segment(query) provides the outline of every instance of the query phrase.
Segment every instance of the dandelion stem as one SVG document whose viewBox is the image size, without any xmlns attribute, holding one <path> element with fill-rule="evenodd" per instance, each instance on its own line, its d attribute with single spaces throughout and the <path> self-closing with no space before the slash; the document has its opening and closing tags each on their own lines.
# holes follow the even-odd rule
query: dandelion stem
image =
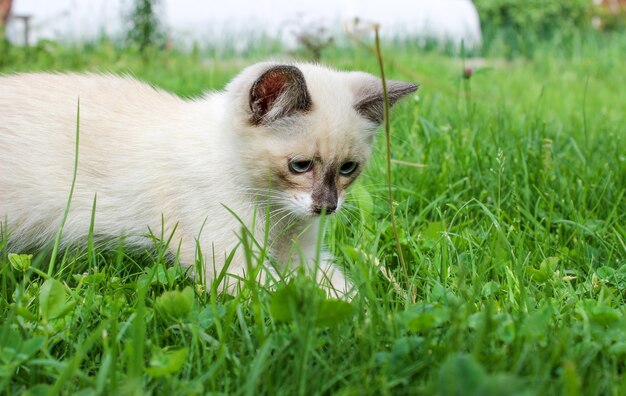
<svg viewBox="0 0 626 396">
<path fill-rule="evenodd" d="M 387 166 L 387 175 L 388 197 L 392 227 L 396 244 L 396 248 L 399 260 L 406 280 L 409 280 L 407 267 L 404 258 L 402 250 L 395 216 L 393 196 L 391 171 L 391 145 L 390 141 L 389 100 L 384 70 L 383 60 L 379 37 L 379 26 L 375 24 L 374 28 L 376 52 L 379 64 L 383 90 L 384 110 L 384 127 L 386 140 Z"/>
<path fill-rule="evenodd" d="M 79 145 L 79 134 L 80 126 L 79 128 L 80 114 L 80 98 L 78 98 L 77 107 L 75 142 L 75 150 L 74 163 L 73 176 L 68 199 L 64 213 L 59 228 L 53 248 L 52 255 L 49 263 L 48 274 L 47 272 L 48 277 L 52 277 L 55 265 L 55 262 L 62 236 L 63 229 L 69 213 L 77 176 Z"/>
</svg>

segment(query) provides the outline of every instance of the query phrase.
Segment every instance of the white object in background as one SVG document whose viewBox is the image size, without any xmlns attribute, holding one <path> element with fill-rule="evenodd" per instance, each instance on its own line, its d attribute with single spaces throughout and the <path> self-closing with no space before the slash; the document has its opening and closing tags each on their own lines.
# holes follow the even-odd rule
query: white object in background
<svg viewBox="0 0 626 396">
<path fill-rule="evenodd" d="M 372 0 L 319 0 L 312 2 L 285 0 L 232 0 L 221 2 L 190 0 L 161 0 L 162 19 L 168 31 L 176 40 L 187 43 L 208 41 L 217 42 L 221 36 L 235 37 L 239 34 L 254 38 L 261 34 L 293 41 L 292 29 L 310 22 L 320 22 L 331 31 L 341 30 L 343 23 L 356 17 L 382 24 L 381 34 L 386 37 L 403 36 L 432 37 L 453 42 L 458 45 L 463 39 L 468 46 L 480 45 L 481 33 L 478 14 L 471 0 Z M 43 38 L 73 41 L 82 41 L 96 38 L 101 35 L 120 35 L 124 30 L 124 16 L 133 4 L 133 0 L 16 0 L 13 5 L 13 13 L 23 15 L 32 15 L 32 40 L 36 41 Z M 18 23 L 10 21 L 7 28 L 9 39 L 19 43 L 24 33 Z"/>
</svg>

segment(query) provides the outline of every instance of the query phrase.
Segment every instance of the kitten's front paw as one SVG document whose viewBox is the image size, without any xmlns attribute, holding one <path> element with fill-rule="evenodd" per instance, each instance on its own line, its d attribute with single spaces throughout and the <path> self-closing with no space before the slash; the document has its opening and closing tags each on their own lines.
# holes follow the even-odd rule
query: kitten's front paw
<svg viewBox="0 0 626 396">
<path fill-rule="evenodd" d="M 324 267 L 319 269 L 316 275 L 316 280 L 330 298 L 337 298 L 347 300 L 352 300 L 356 291 L 354 284 L 349 280 L 345 276 L 336 266 L 329 264 Z"/>
</svg>

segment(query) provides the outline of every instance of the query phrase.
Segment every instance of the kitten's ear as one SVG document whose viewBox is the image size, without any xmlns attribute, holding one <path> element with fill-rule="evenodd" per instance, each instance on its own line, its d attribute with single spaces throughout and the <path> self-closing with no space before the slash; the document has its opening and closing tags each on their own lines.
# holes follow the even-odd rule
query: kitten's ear
<svg viewBox="0 0 626 396">
<path fill-rule="evenodd" d="M 256 125 L 261 124 L 268 124 L 278 119 L 295 113 L 299 111 L 306 111 L 310 109 L 312 104 L 304 76 L 298 67 L 287 65 L 274 66 L 262 73 L 252 86 L 249 97 L 249 103 L 252 115 L 251 122 Z"/>
<path fill-rule="evenodd" d="M 378 124 L 382 123 L 384 115 L 384 100 L 381 80 L 368 74 L 367 77 L 361 77 L 358 85 L 356 88 L 356 102 L 354 106 L 355 110 L 364 117 L 373 122 Z M 390 80 L 386 80 L 389 103 L 392 107 L 398 100 L 407 95 L 414 92 L 419 88 L 418 84 L 400 81 Z"/>
</svg>

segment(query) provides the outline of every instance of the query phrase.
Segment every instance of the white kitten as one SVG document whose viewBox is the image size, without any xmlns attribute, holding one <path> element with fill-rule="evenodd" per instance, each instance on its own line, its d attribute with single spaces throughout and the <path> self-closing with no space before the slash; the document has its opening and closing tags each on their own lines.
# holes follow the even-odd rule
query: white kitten
<svg viewBox="0 0 626 396">
<path fill-rule="evenodd" d="M 8 232 L 10 249 L 39 248 L 54 239 L 63 217 L 74 170 L 77 103 L 80 97 L 79 148 L 76 185 L 62 240 L 62 244 L 85 243 L 89 229 L 93 202 L 96 195 L 95 236 L 103 241 L 124 235 L 126 243 L 137 247 L 152 246 L 147 229 L 173 237 L 170 247 L 184 265 L 195 267 L 196 258 L 204 262 L 205 279 L 210 280 L 223 268 L 228 253 L 238 248 L 227 272 L 241 277 L 247 269 L 241 245 L 242 221 L 262 246 L 267 231 L 269 252 L 283 270 L 299 265 L 315 270 L 320 212 L 332 213 L 341 207 L 347 187 L 354 181 L 368 160 L 375 131 L 383 118 L 383 99 L 380 79 L 365 73 L 336 71 L 317 65 L 260 63 L 247 68 L 227 86 L 225 92 L 211 93 L 195 100 L 185 100 L 127 77 L 87 74 L 22 74 L 0 77 L 0 220 Z M 348 293 L 351 286 L 325 256 L 317 277 L 340 295 Z M 418 89 L 414 84 L 388 81 L 390 103 Z"/>
</svg>

